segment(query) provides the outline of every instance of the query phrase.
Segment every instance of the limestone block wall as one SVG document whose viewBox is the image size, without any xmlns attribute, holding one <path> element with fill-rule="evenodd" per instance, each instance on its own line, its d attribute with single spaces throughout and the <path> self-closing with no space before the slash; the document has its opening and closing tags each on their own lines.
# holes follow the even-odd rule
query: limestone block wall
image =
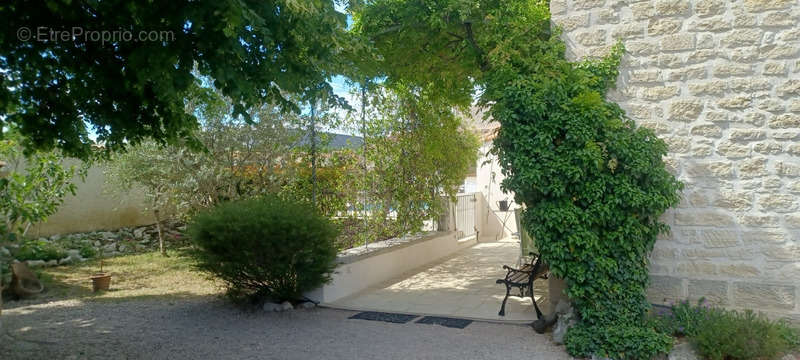
<svg viewBox="0 0 800 360">
<path fill-rule="evenodd" d="M 671 146 L 666 161 L 671 171 L 686 184 L 681 205 L 664 215 L 673 232 L 658 241 L 652 255 L 650 301 L 658 302 L 705 297 L 726 307 L 755 309 L 800 320 L 800 95 L 800 0 L 550 0 L 553 21 L 562 26 L 570 57 L 575 59 L 602 55 L 619 39 L 627 48 L 617 87 L 608 97 L 619 103 L 638 124 L 651 128 Z"/>
</svg>

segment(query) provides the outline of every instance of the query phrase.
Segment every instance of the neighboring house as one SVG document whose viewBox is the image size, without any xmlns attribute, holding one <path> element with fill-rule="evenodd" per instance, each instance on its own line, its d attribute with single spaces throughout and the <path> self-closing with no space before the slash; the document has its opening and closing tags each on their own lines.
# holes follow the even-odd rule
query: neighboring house
<svg viewBox="0 0 800 360">
<path fill-rule="evenodd" d="M 514 200 L 514 196 L 512 192 L 505 193 L 501 188 L 501 184 L 504 177 L 496 156 L 490 153 L 496 133 L 500 126 L 498 122 L 492 120 L 481 108 L 473 107 L 470 113 L 464 115 L 466 124 L 474 130 L 480 139 L 479 157 L 472 173 L 467 176 L 463 188 L 465 193 L 477 192 L 481 193 L 487 204 L 487 212 L 484 217 L 493 219 L 504 231 L 497 232 L 506 236 L 513 235 L 517 230 L 513 210 L 520 207 Z M 500 201 L 506 201 L 510 211 L 501 211 Z"/>
<path fill-rule="evenodd" d="M 349 149 L 354 150 L 360 148 L 363 144 L 363 138 L 358 136 L 349 135 L 326 132 L 319 132 L 317 135 L 317 145 L 322 150 L 332 150 Z M 295 145 L 297 147 L 307 147 L 311 145 L 311 138 L 310 134 L 307 134 L 300 139 L 299 139 Z"/>
</svg>

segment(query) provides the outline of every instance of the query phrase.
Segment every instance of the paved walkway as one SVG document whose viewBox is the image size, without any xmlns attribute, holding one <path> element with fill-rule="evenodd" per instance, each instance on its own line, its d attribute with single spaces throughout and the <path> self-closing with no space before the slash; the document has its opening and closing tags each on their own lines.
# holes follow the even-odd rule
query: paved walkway
<svg viewBox="0 0 800 360">
<path fill-rule="evenodd" d="M 562 347 L 553 345 L 548 336 L 536 335 L 529 326 L 475 322 L 462 329 L 410 322 L 405 324 L 349 319 L 353 312 L 329 309 L 296 310 L 285 313 L 269 313 L 238 310 L 230 304 L 210 297 L 166 300 L 158 299 L 115 302 L 82 302 L 70 300 L 3 310 L 3 329 L 0 333 L 0 360 L 31 359 L 232 359 L 331 360 L 454 359 L 551 360 L 570 359 Z"/>
<path fill-rule="evenodd" d="M 470 248 L 462 250 L 447 259 L 423 269 L 419 269 L 412 273 L 403 275 L 349 297 L 337 301 L 329 305 L 338 308 L 447 316 L 494 321 L 529 323 L 537 318 L 530 298 L 509 297 L 504 318 L 497 315 L 505 293 L 505 286 L 494 282 L 507 274 L 501 267 L 505 264 L 515 266 L 519 253 L 519 242 L 515 239 L 508 238 L 497 242 L 480 243 Z M 546 301 L 547 284 L 546 280 L 538 280 L 535 293 L 540 307 L 545 313 L 549 307 Z"/>
</svg>

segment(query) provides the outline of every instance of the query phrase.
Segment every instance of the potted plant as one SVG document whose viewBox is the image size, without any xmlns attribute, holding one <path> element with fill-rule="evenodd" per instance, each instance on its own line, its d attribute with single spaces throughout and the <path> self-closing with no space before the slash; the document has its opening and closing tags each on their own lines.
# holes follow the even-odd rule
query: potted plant
<svg viewBox="0 0 800 360">
<path fill-rule="evenodd" d="M 90 277 L 93 283 L 93 291 L 96 292 L 102 290 L 108 290 L 110 286 L 111 274 L 103 272 L 103 259 L 100 262 L 100 271 L 94 274 Z"/>
</svg>

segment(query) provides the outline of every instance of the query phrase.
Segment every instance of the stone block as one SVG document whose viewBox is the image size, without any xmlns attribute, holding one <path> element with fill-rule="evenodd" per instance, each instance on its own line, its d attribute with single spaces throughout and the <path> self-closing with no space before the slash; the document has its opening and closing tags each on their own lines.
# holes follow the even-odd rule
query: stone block
<svg viewBox="0 0 800 360">
<path fill-rule="evenodd" d="M 714 206 L 723 209 L 738 211 L 746 210 L 752 207 L 751 195 L 741 192 L 721 191 L 713 203 Z"/>
<path fill-rule="evenodd" d="M 772 155 L 779 154 L 783 151 L 781 143 L 770 141 L 766 142 L 757 143 L 753 145 L 753 150 L 758 153 Z"/>
<path fill-rule="evenodd" d="M 780 218 L 774 215 L 752 214 L 746 214 L 739 217 L 739 221 L 742 225 L 754 227 L 765 227 L 763 228 L 780 227 Z"/>
<path fill-rule="evenodd" d="M 680 91 L 679 87 L 675 86 L 658 86 L 644 89 L 641 95 L 643 99 L 648 100 L 663 100 L 671 98 L 678 95 Z"/>
<path fill-rule="evenodd" d="M 720 57 L 721 53 L 716 50 L 712 49 L 701 49 L 689 53 L 686 59 L 685 64 L 694 64 L 705 63 L 710 60 Z M 678 58 L 677 65 L 681 66 L 680 58 Z"/>
<path fill-rule="evenodd" d="M 719 126 L 712 124 L 701 124 L 692 127 L 691 132 L 692 135 L 701 136 L 709 138 L 718 138 L 722 136 L 722 130 Z"/>
<path fill-rule="evenodd" d="M 718 273 L 716 264 L 710 262 L 698 261 L 689 261 L 677 264 L 676 269 L 676 273 L 687 276 L 697 277 L 710 276 L 716 276 Z"/>
<path fill-rule="evenodd" d="M 732 163 L 729 161 L 713 161 L 709 162 L 692 162 L 688 164 L 687 170 L 687 174 L 693 177 L 703 177 L 726 178 L 732 177 L 733 171 Z"/>
<path fill-rule="evenodd" d="M 681 100 L 677 100 L 670 103 L 669 108 L 670 119 L 676 121 L 688 121 L 690 122 L 696 120 L 702 112 L 704 108 L 703 102 L 698 99 L 683 99 Z"/>
<path fill-rule="evenodd" d="M 595 8 L 604 7 L 606 0 L 573 0 L 572 2 L 574 10 L 585 10 Z"/>
<path fill-rule="evenodd" d="M 770 261 L 791 262 L 797 262 L 800 257 L 800 245 L 779 245 L 777 246 L 767 246 L 763 248 L 762 252 Z"/>
<path fill-rule="evenodd" d="M 725 47 L 733 48 L 747 46 L 759 45 L 764 34 L 763 30 L 755 28 L 749 29 L 736 28 L 723 37 L 721 40 L 720 44 Z"/>
<path fill-rule="evenodd" d="M 580 44 L 586 46 L 600 45 L 604 45 L 606 37 L 606 32 L 602 30 L 598 30 L 594 31 L 587 31 L 576 34 L 576 41 Z"/>
<path fill-rule="evenodd" d="M 691 302 L 694 303 L 698 302 L 702 297 L 710 304 L 721 306 L 729 305 L 730 302 L 728 298 L 728 283 L 723 281 L 707 280 L 689 280 L 688 285 L 688 297 Z"/>
<path fill-rule="evenodd" d="M 766 132 L 762 130 L 754 129 L 732 129 L 729 135 L 730 140 L 740 142 L 747 142 L 759 140 L 762 140 L 766 138 Z"/>
<path fill-rule="evenodd" d="M 729 96 L 731 97 L 726 97 L 717 101 L 717 105 L 721 108 L 728 109 L 744 109 L 750 107 L 752 102 L 750 97 L 744 96 Z"/>
<path fill-rule="evenodd" d="M 658 276 L 654 275 L 650 277 L 650 285 L 648 291 L 647 298 L 651 303 L 664 304 L 674 303 L 679 301 L 684 298 L 682 280 L 678 278 L 667 276 Z"/>
<path fill-rule="evenodd" d="M 594 15 L 595 19 L 596 19 L 596 23 L 601 24 L 615 24 L 619 22 L 619 13 L 613 9 L 605 9 L 597 11 Z"/>
<path fill-rule="evenodd" d="M 718 32 L 730 30 L 732 27 L 732 21 L 721 16 L 711 18 L 699 19 L 693 22 L 689 26 L 689 28 L 695 31 L 701 31 Z"/>
<path fill-rule="evenodd" d="M 690 34 L 677 34 L 667 35 L 661 38 L 661 51 L 682 51 L 687 50 L 694 49 L 695 45 L 695 38 L 694 34 L 688 33 Z"/>
<path fill-rule="evenodd" d="M 783 212 L 788 212 L 797 210 L 797 203 L 795 195 L 783 194 L 767 194 L 765 195 L 761 195 L 758 200 L 759 204 L 764 211 Z"/>
<path fill-rule="evenodd" d="M 723 248 L 734 247 L 740 245 L 739 237 L 737 232 L 732 230 L 703 230 L 701 233 L 701 237 L 706 248 Z"/>
<path fill-rule="evenodd" d="M 762 72 L 763 75 L 785 75 L 787 72 L 787 67 L 785 62 L 768 62 L 770 63 L 765 63 Z"/>
<path fill-rule="evenodd" d="M 800 95 L 800 80 L 789 80 L 776 87 L 776 93 L 780 96 L 796 96 Z"/>
<path fill-rule="evenodd" d="M 686 0 L 656 0 L 654 7 L 654 15 L 658 17 L 659 16 L 665 16 L 687 14 L 690 9 L 690 3 Z"/>
<path fill-rule="evenodd" d="M 778 11 L 776 12 L 772 12 L 764 15 L 762 19 L 761 25 L 771 27 L 790 27 L 796 24 L 792 17 L 790 13 L 783 11 Z"/>
<path fill-rule="evenodd" d="M 709 16 L 719 15 L 724 13 L 726 9 L 726 4 L 724 0 L 697 0 L 694 4 L 694 13 L 697 15 L 702 17 Z"/>
<path fill-rule="evenodd" d="M 768 175 L 767 168 L 766 170 L 767 159 L 762 157 L 758 158 L 752 158 L 743 160 L 738 163 L 738 173 L 741 178 L 750 178 Z"/>
<path fill-rule="evenodd" d="M 640 38 L 644 36 L 645 31 L 645 27 L 644 23 L 633 23 L 631 24 L 626 24 L 617 26 L 612 30 L 611 34 L 612 38 L 617 39 L 629 39 Z"/>
<path fill-rule="evenodd" d="M 728 141 L 723 141 L 718 144 L 716 149 L 718 154 L 725 157 L 730 158 L 741 158 L 746 157 L 750 155 L 750 148 L 746 145 L 739 144 Z"/>
<path fill-rule="evenodd" d="M 563 17 L 553 21 L 565 31 L 571 31 L 580 28 L 589 26 L 589 14 L 582 14 L 578 15 Z"/>
<path fill-rule="evenodd" d="M 797 2 L 793 0 L 744 0 L 743 3 L 744 7 L 747 11 L 754 12 L 761 12 L 770 10 L 783 9 L 788 7 Z"/>
<path fill-rule="evenodd" d="M 788 163 L 780 161 L 775 164 L 775 168 L 778 175 L 789 177 L 796 177 L 800 176 L 800 165 L 796 164 Z"/>
<path fill-rule="evenodd" d="M 796 229 L 800 229 L 800 214 L 787 214 L 789 215 L 784 215 L 784 220 L 787 227 Z"/>
<path fill-rule="evenodd" d="M 782 44 L 769 44 L 771 45 L 766 45 L 759 48 L 759 59 L 790 59 L 796 57 L 800 48 L 792 45 Z"/>
<path fill-rule="evenodd" d="M 753 231 L 746 231 L 741 234 L 742 242 L 746 245 L 760 245 L 779 244 L 784 243 L 787 239 L 788 235 L 786 232 L 777 230 L 757 230 Z"/>
<path fill-rule="evenodd" d="M 565 13 L 567 9 L 567 1 L 565 0 L 550 0 L 549 5 L 550 3 L 550 10 L 551 14 L 556 15 Z"/>
<path fill-rule="evenodd" d="M 738 282 L 734 285 L 733 297 L 735 306 L 753 309 L 773 309 L 794 310 L 796 300 L 795 287 L 786 285 L 773 285 L 760 283 Z"/>
<path fill-rule="evenodd" d="M 720 64 L 714 67 L 713 72 L 716 77 L 722 77 L 741 76 L 748 75 L 752 73 L 752 69 L 751 65 L 745 64 L 729 63 L 724 64 Z"/>
<path fill-rule="evenodd" d="M 680 20 L 664 18 L 655 18 L 649 20 L 647 30 L 649 36 L 663 35 L 668 34 L 673 34 L 679 32 L 681 29 L 683 22 Z"/>
<path fill-rule="evenodd" d="M 680 211 L 675 214 L 675 223 L 678 225 L 703 226 L 725 226 L 734 225 L 736 222 L 734 218 L 730 215 L 717 210 L 698 210 L 694 211 Z"/>
</svg>

